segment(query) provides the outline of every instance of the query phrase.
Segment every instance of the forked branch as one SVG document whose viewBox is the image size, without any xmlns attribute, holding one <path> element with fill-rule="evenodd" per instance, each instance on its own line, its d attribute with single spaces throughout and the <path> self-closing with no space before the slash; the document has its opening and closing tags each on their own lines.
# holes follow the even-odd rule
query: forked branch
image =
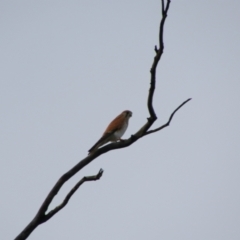
<svg viewBox="0 0 240 240">
<path fill-rule="evenodd" d="M 159 131 L 168 126 L 169 126 L 174 115 L 179 109 L 189 101 L 192 99 L 190 98 L 188 99 L 182 103 L 179 107 L 174 110 L 170 116 L 168 122 L 158 128 L 155 128 L 157 129 L 147 131 L 144 135 L 145 136 L 152 133 Z"/>
<path fill-rule="evenodd" d="M 72 196 L 84 182 L 90 181 L 94 181 L 98 180 L 102 177 L 103 171 L 101 168 L 98 173 L 99 174 L 97 174 L 93 176 L 86 176 L 81 179 L 69 192 L 66 196 L 62 203 L 61 204 L 57 206 L 47 214 L 41 219 L 41 223 L 43 223 L 50 219 L 52 217 L 59 211 L 65 207 Z"/>
</svg>

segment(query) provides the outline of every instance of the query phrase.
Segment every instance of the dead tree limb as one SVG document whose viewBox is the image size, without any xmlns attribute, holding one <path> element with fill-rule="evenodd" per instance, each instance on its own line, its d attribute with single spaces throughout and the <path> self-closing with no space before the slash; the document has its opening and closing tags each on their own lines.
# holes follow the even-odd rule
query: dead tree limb
<svg viewBox="0 0 240 240">
<path fill-rule="evenodd" d="M 172 119 L 175 113 L 184 105 L 189 101 L 192 99 L 190 98 L 188 99 L 182 103 L 179 107 L 174 110 L 170 116 L 168 122 L 158 128 L 155 128 L 157 129 L 147 131 L 144 135 L 145 136 L 152 133 L 159 131 L 168 126 L 169 126 Z"/>
<path fill-rule="evenodd" d="M 47 221 L 52 217 L 64 207 L 65 207 L 71 197 L 76 191 L 84 182 L 89 181 L 99 180 L 104 172 L 101 169 L 98 174 L 94 176 L 86 177 L 82 178 L 71 190 L 60 205 L 56 207 L 48 213 L 46 213 L 49 206 L 62 187 L 66 182 L 83 168 L 99 156 L 109 151 L 116 149 L 124 148 L 129 146 L 135 142 L 139 139 L 147 135 L 161 130 L 169 125 L 175 113 L 185 104 L 192 99 L 188 99 L 181 104 L 171 115 L 167 123 L 158 128 L 153 130 L 149 130 L 150 128 L 157 119 L 157 117 L 153 105 L 153 98 L 155 89 L 156 77 L 156 70 L 164 50 L 164 42 L 163 40 L 164 26 L 170 4 L 170 0 L 166 0 L 166 8 L 164 0 L 161 0 L 162 4 L 162 17 L 160 22 L 159 33 L 159 47 L 155 46 L 155 55 L 150 71 L 151 76 L 150 81 L 150 86 L 148 98 L 147 102 L 148 110 L 150 115 L 147 119 L 147 122 L 134 134 L 128 139 L 120 142 L 112 143 L 100 148 L 83 159 L 71 169 L 60 177 L 59 179 L 53 187 L 42 204 L 36 215 L 33 219 L 25 228 L 14 240 L 23 240 L 27 238 L 39 225 Z"/>
<path fill-rule="evenodd" d="M 66 196 L 62 203 L 61 204 L 57 206 L 43 217 L 41 221 L 41 223 L 43 223 L 47 221 L 52 217 L 59 211 L 66 206 L 68 202 L 72 196 L 84 182 L 90 181 L 94 181 L 98 180 L 102 177 L 103 171 L 101 168 L 98 173 L 99 174 L 97 174 L 93 176 L 86 176 L 81 179 L 69 192 Z"/>
</svg>

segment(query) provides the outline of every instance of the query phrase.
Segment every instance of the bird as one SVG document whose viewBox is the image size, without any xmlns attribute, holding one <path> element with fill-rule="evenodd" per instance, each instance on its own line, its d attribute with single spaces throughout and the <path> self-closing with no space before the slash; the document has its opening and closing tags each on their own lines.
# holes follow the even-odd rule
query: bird
<svg viewBox="0 0 240 240">
<path fill-rule="evenodd" d="M 121 138 L 125 132 L 128 126 L 128 122 L 130 117 L 132 117 L 132 112 L 128 110 L 125 110 L 112 121 L 108 126 L 104 132 L 101 138 L 94 144 L 92 148 L 89 149 L 89 154 L 92 153 L 100 147 L 105 144 L 109 142 L 115 142 L 119 140 L 123 140 Z"/>
</svg>

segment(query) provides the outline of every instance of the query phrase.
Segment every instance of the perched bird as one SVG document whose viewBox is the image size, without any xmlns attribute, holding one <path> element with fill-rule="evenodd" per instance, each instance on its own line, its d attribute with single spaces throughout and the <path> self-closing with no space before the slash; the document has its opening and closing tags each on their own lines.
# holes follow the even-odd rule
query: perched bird
<svg viewBox="0 0 240 240">
<path fill-rule="evenodd" d="M 130 117 L 132 116 L 132 112 L 128 110 L 125 110 L 119 115 L 110 123 L 105 131 L 102 136 L 89 151 L 89 154 L 93 152 L 99 148 L 101 146 L 109 142 L 115 142 L 119 140 L 121 140 L 121 138 L 125 132 L 128 126 L 128 122 Z"/>
</svg>

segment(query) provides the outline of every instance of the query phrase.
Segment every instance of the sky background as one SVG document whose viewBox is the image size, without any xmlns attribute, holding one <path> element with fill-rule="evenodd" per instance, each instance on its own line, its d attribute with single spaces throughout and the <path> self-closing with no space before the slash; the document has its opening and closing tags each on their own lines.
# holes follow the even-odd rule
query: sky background
<svg viewBox="0 0 240 240">
<path fill-rule="evenodd" d="M 165 28 L 165 50 L 157 71 L 157 86 L 154 97 L 154 105 L 158 118 L 154 127 L 164 124 L 174 109 L 189 97 L 194 98 L 177 112 L 170 126 L 162 131 L 145 137 L 127 148 L 109 152 L 99 157 L 70 180 L 56 197 L 51 207 L 60 203 L 68 191 L 84 176 L 96 174 L 100 168 L 104 168 L 104 174 L 100 181 L 85 183 L 75 194 L 65 208 L 46 223 L 38 227 L 30 236 L 31 240 L 54 239 L 63 240 L 67 239 L 76 240 L 110 239 L 119 240 L 140 239 L 163 240 L 240 240 L 240 234 L 240 93 L 240 1 L 213 0 L 207 1 L 172 0 Z M 154 55 L 154 47 L 158 42 L 158 32 L 161 8 L 160 1 L 109 1 L 44 1 L 14 1 L 0 0 L 0 7 L 0 160 L 1 164 L 0 175 L 1 202 L 0 207 L 0 239 L 13 239 L 32 219 L 46 196 L 59 177 L 87 155 L 87 150 L 96 142 L 111 120 L 125 109 L 131 110 L 133 114 L 125 138 L 136 132 L 146 121 L 148 114 L 146 102 L 149 88 L 150 70 Z"/>
</svg>

